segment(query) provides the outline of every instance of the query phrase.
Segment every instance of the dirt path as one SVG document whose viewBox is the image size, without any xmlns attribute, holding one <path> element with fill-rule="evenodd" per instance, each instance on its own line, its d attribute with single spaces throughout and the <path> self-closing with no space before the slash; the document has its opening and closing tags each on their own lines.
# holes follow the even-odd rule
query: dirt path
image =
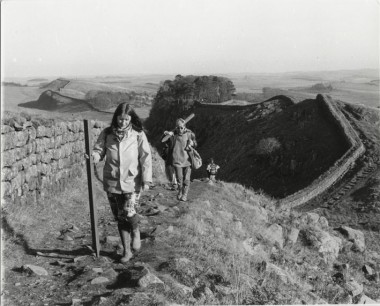
<svg viewBox="0 0 380 306">
<path fill-rule="evenodd" d="M 173 250 L 166 246 L 161 238 L 167 230 L 171 230 L 170 226 L 176 223 L 176 217 L 183 211 L 188 209 L 191 201 L 185 203 L 176 200 L 176 192 L 168 189 L 164 186 L 157 186 L 145 193 L 141 199 L 141 205 L 139 210 L 142 245 L 141 250 L 125 265 L 119 263 L 122 250 L 118 237 L 117 226 L 113 218 L 105 196 L 98 198 L 98 226 L 101 245 L 100 257 L 96 258 L 91 248 L 91 229 L 88 214 L 79 215 L 69 224 L 57 224 L 57 231 L 46 235 L 39 244 L 28 246 L 21 261 L 26 264 L 42 267 L 47 271 L 47 275 L 41 276 L 29 273 L 21 267 L 10 270 L 5 270 L 5 280 L 2 300 L 8 305 L 74 305 L 98 305 L 99 299 L 107 297 L 108 301 L 105 305 L 114 305 L 109 295 L 119 291 L 125 295 L 145 291 L 136 285 L 136 280 L 140 277 L 144 266 L 148 265 L 152 269 L 156 269 L 172 255 Z M 191 199 L 201 192 L 201 182 L 194 182 L 189 195 Z M 99 284 L 92 284 L 99 277 L 105 277 L 109 281 Z"/>
</svg>

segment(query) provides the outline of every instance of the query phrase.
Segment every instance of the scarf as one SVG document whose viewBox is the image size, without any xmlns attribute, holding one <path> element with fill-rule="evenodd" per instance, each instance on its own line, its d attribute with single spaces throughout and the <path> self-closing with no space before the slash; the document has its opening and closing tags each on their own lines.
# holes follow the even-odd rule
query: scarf
<svg viewBox="0 0 380 306">
<path fill-rule="evenodd" d="M 115 128 L 115 126 L 112 130 L 113 134 L 115 135 L 118 142 L 121 142 L 124 138 L 128 136 L 128 133 L 132 130 L 132 126 L 130 123 L 130 125 L 123 129 L 119 128 L 120 127 Z"/>
</svg>

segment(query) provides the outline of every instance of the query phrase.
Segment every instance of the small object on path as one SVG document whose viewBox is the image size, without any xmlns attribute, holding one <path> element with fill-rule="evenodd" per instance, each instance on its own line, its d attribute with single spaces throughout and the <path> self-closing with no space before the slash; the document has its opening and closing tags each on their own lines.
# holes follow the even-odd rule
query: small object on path
<svg viewBox="0 0 380 306">
<path fill-rule="evenodd" d="M 27 264 L 25 265 L 23 265 L 22 268 L 23 270 L 29 273 L 42 276 L 47 276 L 48 274 L 48 272 L 43 268 L 38 266 Z"/>
<path fill-rule="evenodd" d="M 105 277 L 101 276 L 99 277 L 98 277 L 92 280 L 91 283 L 91 284 L 95 285 L 97 284 L 101 284 L 109 282 L 109 279 Z"/>
</svg>

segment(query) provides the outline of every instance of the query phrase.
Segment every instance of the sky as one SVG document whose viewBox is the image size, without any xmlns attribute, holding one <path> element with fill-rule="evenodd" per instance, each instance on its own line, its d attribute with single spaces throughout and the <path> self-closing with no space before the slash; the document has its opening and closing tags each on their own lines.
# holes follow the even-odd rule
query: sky
<svg viewBox="0 0 380 306">
<path fill-rule="evenodd" d="M 379 16 L 380 0 L 106 0 L 2 0 L 1 5 L 1 45 L 2 77 L 119 75 L 124 74 L 197 74 L 230 73 L 265 73 L 295 71 L 313 71 L 368 68 L 379 69 Z"/>
</svg>

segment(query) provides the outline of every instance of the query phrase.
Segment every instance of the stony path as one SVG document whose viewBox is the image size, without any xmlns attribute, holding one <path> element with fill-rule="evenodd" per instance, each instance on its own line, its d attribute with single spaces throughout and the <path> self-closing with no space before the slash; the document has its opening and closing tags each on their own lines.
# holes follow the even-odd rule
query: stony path
<svg viewBox="0 0 380 306">
<path fill-rule="evenodd" d="M 125 299 L 125 301 L 132 299 L 147 298 L 148 296 L 142 295 L 145 291 L 143 277 L 147 278 L 145 282 L 154 282 L 153 275 L 149 270 L 154 270 L 171 256 L 170 250 L 161 239 L 165 232 L 173 230 L 171 224 L 175 223 L 176 216 L 191 204 L 177 201 L 175 197 L 176 193 L 162 186 L 158 186 L 142 195 L 141 206 L 139 210 L 142 242 L 142 249 L 125 265 L 119 263 L 122 250 L 117 231 L 117 227 L 105 198 L 98 200 L 98 225 L 101 244 L 100 258 L 96 258 L 91 247 L 91 234 L 90 223 L 84 216 L 80 216 L 70 224 L 59 225 L 60 230 L 45 237 L 41 244 L 32 246 L 22 260 L 24 265 L 5 272 L 5 282 L 2 299 L 9 305 L 100 305 L 112 305 L 116 300 Z M 195 189 L 189 196 L 194 196 Z M 157 286 L 163 285 L 158 281 Z"/>
</svg>

